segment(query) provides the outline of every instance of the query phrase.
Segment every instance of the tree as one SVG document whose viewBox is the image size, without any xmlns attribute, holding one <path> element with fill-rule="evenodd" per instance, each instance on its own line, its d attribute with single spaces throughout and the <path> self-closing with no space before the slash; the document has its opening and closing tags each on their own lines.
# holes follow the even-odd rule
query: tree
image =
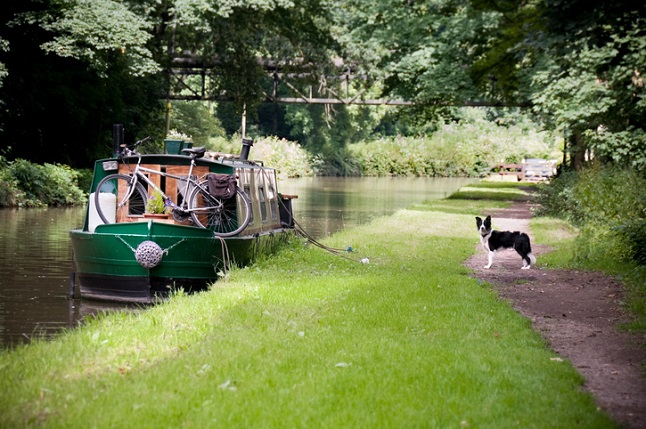
<svg viewBox="0 0 646 429">
<path fill-rule="evenodd" d="M 573 0 L 565 2 L 549 2 L 545 14 L 550 44 L 546 53 L 549 58 L 544 68 L 535 75 L 533 98 L 537 112 L 550 117 L 556 127 L 568 131 L 572 137 L 573 161 L 580 166 L 583 151 L 590 149 L 603 160 L 625 165 L 630 165 L 646 173 L 646 106 L 643 73 L 646 68 L 646 18 L 644 5 L 634 6 L 632 2 L 581 1 Z"/>
<path fill-rule="evenodd" d="M 168 88 L 167 74 L 161 72 L 179 61 L 195 61 L 217 77 L 211 91 L 214 95 L 226 92 L 240 112 L 245 104 L 251 113 L 262 97 L 261 78 L 265 74 L 258 57 L 269 59 L 288 71 L 290 66 L 308 67 L 313 81 L 323 72 L 333 39 L 328 37 L 329 11 L 324 0 L 306 0 L 296 4 L 288 0 L 255 0 L 244 2 L 233 0 L 54 0 L 47 2 L 28 0 L 3 6 L 5 15 L 0 31 L 0 38 L 9 42 L 12 49 L 0 58 L 8 72 L 0 98 L 6 104 L 0 113 L 0 124 L 4 125 L 3 143 L 12 147 L 11 156 L 25 156 L 35 161 L 55 161 L 86 164 L 100 154 L 107 155 L 111 150 L 109 131 L 115 122 L 124 123 L 128 140 L 150 134 L 161 138 L 164 130 L 162 99 Z"/>
<path fill-rule="evenodd" d="M 162 106 L 158 99 L 161 91 L 150 76 L 141 76 L 143 58 L 137 54 L 150 38 L 145 32 L 133 30 L 130 26 L 140 29 L 140 24 L 118 3 L 110 1 L 90 2 L 55 1 L 48 3 L 28 1 L 9 3 L 6 7 L 0 36 L 9 41 L 11 49 L 2 55 L 2 62 L 6 65 L 8 74 L 5 79 L 0 98 L 4 104 L 0 113 L 0 123 L 3 127 L 2 140 L 11 150 L 7 153 L 14 158 L 23 157 L 36 162 L 65 162 L 73 165 L 86 166 L 94 159 L 110 154 L 112 145 L 110 133 L 113 123 L 124 123 L 127 137 L 132 140 L 153 120 L 162 121 Z M 119 31 L 139 36 L 141 40 L 119 36 Z"/>
<path fill-rule="evenodd" d="M 472 0 L 478 10 L 499 12 L 504 19 L 499 20 L 498 35 L 471 70 L 482 75 L 485 70 L 494 71 L 502 83 L 499 87 L 505 100 L 530 99 L 535 113 L 539 114 L 547 126 L 560 130 L 568 135 L 572 166 L 580 168 L 583 164 L 585 154 L 591 151 L 598 159 L 635 167 L 646 172 L 646 144 L 643 119 L 646 115 L 642 72 L 646 67 L 646 25 L 643 4 L 628 1 L 586 0 L 557 0 L 518 2 L 510 1 Z"/>
</svg>

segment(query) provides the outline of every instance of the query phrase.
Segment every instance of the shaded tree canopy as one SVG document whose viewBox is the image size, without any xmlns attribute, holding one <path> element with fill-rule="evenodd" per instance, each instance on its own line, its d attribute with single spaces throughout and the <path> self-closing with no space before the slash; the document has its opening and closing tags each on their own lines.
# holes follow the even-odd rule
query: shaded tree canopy
<svg viewBox="0 0 646 429">
<path fill-rule="evenodd" d="M 452 111 L 446 107 L 472 100 L 531 105 L 531 113 L 541 118 L 545 125 L 572 135 L 571 151 L 576 154 L 591 148 L 600 159 L 646 169 L 644 74 L 646 59 L 645 5 L 626 0 L 433 0 L 248 0 L 31 0 L 4 5 L 0 35 L 0 122 L 4 148 L 11 145 L 10 156 L 42 161 L 61 161 L 78 165 L 109 152 L 111 123 L 124 123 L 128 137 L 147 135 L 163 138 L 164 95 L 172 83 L 165 72 L 173 65 L 189 62 L 199 65 L 215 77 L 207 91 L 212 94 L 225 94 L 233 101 L 232 109 L 218 109 L 240 113 L 244 105 L 260 121 L 272 116 L 286 127 L 280 133 L 305 140 L 315 151 L 361 138 L 376 124 L 364 111 L 340 106 L 337 110 L 303 106 L 283 107 L 259 108 L 265 74 L 258 58 L 278 64 L 283 72 L 307 70 L 304 83 L 317 83 L 325 75 L 336 73 L 331 59 L 341 56 L 355 74 L 366 77 L 362 85 L 377 96 L 393 96 L 417 102 L 403 114 L 422 123 Z"/>
</svg>

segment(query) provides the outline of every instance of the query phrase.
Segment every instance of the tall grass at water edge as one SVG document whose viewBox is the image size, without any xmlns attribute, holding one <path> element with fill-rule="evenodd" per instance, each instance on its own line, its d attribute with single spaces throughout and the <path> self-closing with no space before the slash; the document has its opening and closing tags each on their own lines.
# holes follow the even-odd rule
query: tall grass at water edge
<svg viewBox="0 0 646 429">
<path fill-rule="evenodd" d="M 547 428 L 606 428 L 615 426 L 581 389 L 582 377 L 566 362 L 550 351 L 531 325 L 488 287 L 474 279 L 461 263 L 477 249 L 473 216 L 508 203 L 483 200 L 443 200 L 413 207 L 325 239 L 327 246 L 356 248 L 346 259 L 297 243 L 247 268 L 233 271 L 205 293 L 187 296 L 181 294 L 143 312 L 107 314 L 52 341 L 39 341 L 0 354 L 0 427 L 13 427 L 243 427 L 397 428 L 408 427 L 463 428 Z M 369 265 L 356 262 L 368 256 Z"/>
</svg>

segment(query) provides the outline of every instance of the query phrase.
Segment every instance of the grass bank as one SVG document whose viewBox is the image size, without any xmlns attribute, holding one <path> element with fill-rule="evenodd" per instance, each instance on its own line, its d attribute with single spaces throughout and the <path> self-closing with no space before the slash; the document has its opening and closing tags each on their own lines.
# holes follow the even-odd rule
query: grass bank
<svg viewBox="0 0 646 429">
<path fill-rule="evenodd" d="M 298 243 L 250 267 L 235 271 L 204 294 L 177 297 L 143 312 L 105 315 L 52 341 L 39 341 L 0 354 L 0 427 L 224 427 L 399 428 L 403 427 L 478 428 L 544 427 L 559 428 L 606 428 L 614 425 L 581 390 L 582 378 L 567 362 L 558 360 L 531 326 L 487 286 L 470 277 L 462 262 L 477 249 L 473 216 L 510 203 L 504 201 L 451 199 L 421 204 L 325 239 L 327 246 L 356 248 L 353 258 L 369 257 L 369 265 L 350 261 Z"/>
</svg>

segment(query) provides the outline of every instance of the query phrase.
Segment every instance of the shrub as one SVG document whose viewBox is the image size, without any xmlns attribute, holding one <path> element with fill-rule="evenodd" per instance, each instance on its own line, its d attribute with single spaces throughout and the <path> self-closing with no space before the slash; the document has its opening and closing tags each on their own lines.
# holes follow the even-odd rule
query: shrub
<svg viewBox="0 0 646 429">
<path fill-rule="evenodd" d="M 512 163 L 519 162 L 525 158 L 552 158 L 555 154 L 557 142 L 547 133 L 537 131 L 531 127 L 516 125 L 499 125 L 475 114 L 465 122 L 453 122 L 441 125 L 435 133 L 427 136 L 382 138 L 375 141 L 357 143 L 350 145 L 349 149 L 353 156 L 362 167 L 362 174 L 370 176 L 396 175 L 411 176 L 464 176 L 479 177 L 489 174 L 491 166 L 501 162 Z"/>
<path fill-rule="evenodd" d="M 266 165 L 277 169 L 281 175 L 287 177 L 314 176 L 314 162 L 309 154 L 300 144 L 273 136 L 259 138 L 255 140 L 249 156 L 252 159 L 261 161 Z M 211 139 L 208 148 L 215 151 L 237 155 L 241 149 L 241 136 L 235 133 L 230 139 L 220 138 Z"/>
<path fill-rule="evenodd" d="M 537 189 L 536 201 L 539 205 L 536 214 L 541 215 L 547 215 L 566 219 L 575 224 L 579 224 L 583 216 L 580 212 L 579 206 L 574 194 L 575 185 L 579 178 L 576 172 L 572 171 L 567 171 L 561 173 L 548 184 L 540 184 Z"/>
<path fill-rule="evenodd" d="M 312 176 L 313 171 L 308 152 L 295 142 L 272 136 L 262 138 L 255 141 L 253 148 L 253 158 L 263 160 L 266 165 L 278 169 L 279 173 L 287 177 Z"/>
<path fill-rule="evenodd" d="M 2 169 L 4 170 L 0 170 L 0 207 L 10 207 L 15 205 L 16 201 L 17 185 L 10 175 L 6 169 Z"/>
<path fill-rule="evenodd" d="M 50 164 L 38 165 L 22 159 L 18 159 L 14 162 L 5 164 L 0 175 L 0 205 L 6 206 L 37 207 L 52 205 L 68 205 L 85 202 L 85 193 L 78 188 L 78 179 L 84 175 L 67 166 Z"/>
<path fill-rule="evenodd" d="M 601 260 L 613 259 L 627 261 L 632 260 L 642 265 L 646 264 L 646 179 L 635 170 L 612 167 L 595 167 L 579 172 L 569 172 L 560 175 L 548 185 L 539 187 L 538 202 L 542 205 L 541 213 L 565 218 L 581 228 L 581 233 L 578 239 L 576 257 L 580 260 L 590 259 Z"/>
<path fill-rule="evenodd" d="M 68 166 L 56 164 L 44 164 L 43 169 L 44 173 L 47 178 L 45 188 L 43 191 L 45 198 L 44 203 L 51 206 L 70 205 L 86 201 L 84 192 L 79 189 L 77 180 L 80 174 Z"/>
</svg>

